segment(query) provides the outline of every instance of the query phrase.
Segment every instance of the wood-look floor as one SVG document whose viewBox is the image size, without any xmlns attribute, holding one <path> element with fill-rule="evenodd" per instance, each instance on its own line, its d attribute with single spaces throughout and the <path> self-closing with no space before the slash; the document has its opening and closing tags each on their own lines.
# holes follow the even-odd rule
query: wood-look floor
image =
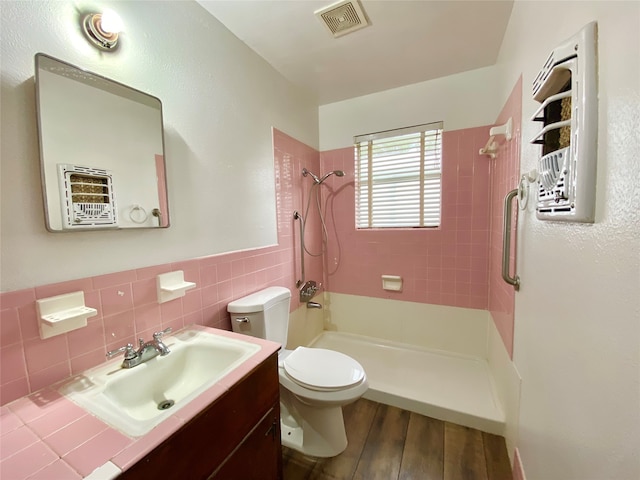
<svg viewBox="0 0 640 480">
<path fill-rule="evenodd" d="M 319 459 L 305 456 L 291 449 L 283 448 L 283 458 L 284 480 L 490 480 L 511 480 L 512 476 L 504 438 L 363 399 L 343 408 L 346 429 L 349 443 L 346 450 L 339 456 L 327 459 Z"/>
</svg>

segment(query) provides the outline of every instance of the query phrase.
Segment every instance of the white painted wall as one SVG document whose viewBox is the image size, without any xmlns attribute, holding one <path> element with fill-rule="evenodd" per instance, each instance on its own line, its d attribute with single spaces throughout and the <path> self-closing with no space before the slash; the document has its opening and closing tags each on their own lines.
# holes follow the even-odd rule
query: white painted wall
<svg viewBox="0 0 640 480">
<path fill-rule="evenodd" d="M 317 103 L 307 94 L 294 87 L 195 2 L 123 2 L 112 1 L 82 2 L 39 1 L 35 2 L 1 1 L 0 45 L 2 82 L 1 97 L 1 252 L 2 272 L 0 290 L 8 291 L 50 283 L 276 243 L 275 194 L 271 129 L 272 125 L 316 149 L 318 145 Z M 45 231 L 40 180 L 37 133 L 35 116 L 34 55 L 41 51 L 161 98 L 164 109 L 166 157 L 171 223 L 170 229 L 59 233 Z M 80 27 L 81 11 L 109 8 L 116 10 L 125 24 L 118 52 L 100 53 L 85 40 Z"/>
<path fill-rule="evenodd" d="M 536 126 L 529 119 L 537 105 L 530 97 L 530 85 L 551 50 L 590 21 L 597 20 L 599 35 L 599 125 L 596 223 L 591 225 L 538 222 L 532 209 L 519 215 L 518 248 L 518 271 L 522 281 L 521 291 L 516 294 L 514 361 L 522 379 L 518 448 L 528 480 L 636 479 L 640 477 L 640 313 L 640 191 L 638 187 L 640 150 L 640 2 L 540 2 L 516 1 L 498 62 L 502 87 L 500 95 L 503 104 L 521 72 L 524 84 L 521 169 L 525 172 L 536 166 L 539 148 L 525 143 L 535 134 Z"/>
<path fill-rule="evenodd" d="M 401 87 L 330 104 L 319 106 L 320 151 L 324 151 L 347 147 L 354 144 L 352 136 L 438 121 L 444 121 L 444 130 L 449 131 L 492 124 L 498 115 L 501 105 L 498 100 L 499 84 L 498 70 L 494 67 L 488 67 Z"/>
</svg>

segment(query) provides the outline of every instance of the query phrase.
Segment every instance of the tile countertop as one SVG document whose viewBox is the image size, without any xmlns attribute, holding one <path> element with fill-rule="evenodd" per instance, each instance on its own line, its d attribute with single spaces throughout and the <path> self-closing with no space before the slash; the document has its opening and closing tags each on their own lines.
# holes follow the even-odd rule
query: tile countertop
<svg viewBox="0 0 640 480">
<path fill-rule="evenodd" d="M 223 394 L 258 365 L 281 347 L 278 343 L 238 334 L 228 331 L 193 325 L 187 327 L 211 331 L 219 335 L 242 340 L 259 345 L 260 349 L 243 363 L 221 379 L 217 383 L 169 417 L 144 436 L 136 438 L 128 437 L 95 417 L 60 394 L 52 386 L 0 407 L 0 479 L 9 480 L 40 479 L 44 480 L 99 479 L 103 480 L 113 478 L 134 464 L 176 431 L 204 408 Z"/>
</svg>

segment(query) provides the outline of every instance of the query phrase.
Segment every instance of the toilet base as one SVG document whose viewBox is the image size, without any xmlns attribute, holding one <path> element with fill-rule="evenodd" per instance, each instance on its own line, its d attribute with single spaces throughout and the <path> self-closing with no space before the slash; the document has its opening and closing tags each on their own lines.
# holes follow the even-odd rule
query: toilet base
<svg viewBox="0 0 640 480">
<path fill-rule="evenodd" d="M 347 448 L 347 440 L 341 406 L 322 407 L 305 405 L 288 392 L 283 395 L 281 390 L 281 437 L 282 445 L 300 452 L 306 455 L 325 458 L 337 456 Z"/>
</svg>

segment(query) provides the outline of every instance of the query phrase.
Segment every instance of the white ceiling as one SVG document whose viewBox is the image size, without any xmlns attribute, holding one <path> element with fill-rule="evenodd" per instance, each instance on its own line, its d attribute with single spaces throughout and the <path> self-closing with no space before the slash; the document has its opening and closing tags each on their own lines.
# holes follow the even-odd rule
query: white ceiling
<svg viewBox="0 0 640 480">
<path fill-rule="evenodd" d="M 239 38 L 293 83 L 314 93 L 321 105 L 487 66 L 495 63 L 512 8 L 513 0 L 486 1 L 482 0 L 461 1 L 457 0 L 360 0 L 371 26 L 334 39 L 313 12 L 331 4 L 334 0 L 199 0 L 197 1 Z"/>
</svg>

